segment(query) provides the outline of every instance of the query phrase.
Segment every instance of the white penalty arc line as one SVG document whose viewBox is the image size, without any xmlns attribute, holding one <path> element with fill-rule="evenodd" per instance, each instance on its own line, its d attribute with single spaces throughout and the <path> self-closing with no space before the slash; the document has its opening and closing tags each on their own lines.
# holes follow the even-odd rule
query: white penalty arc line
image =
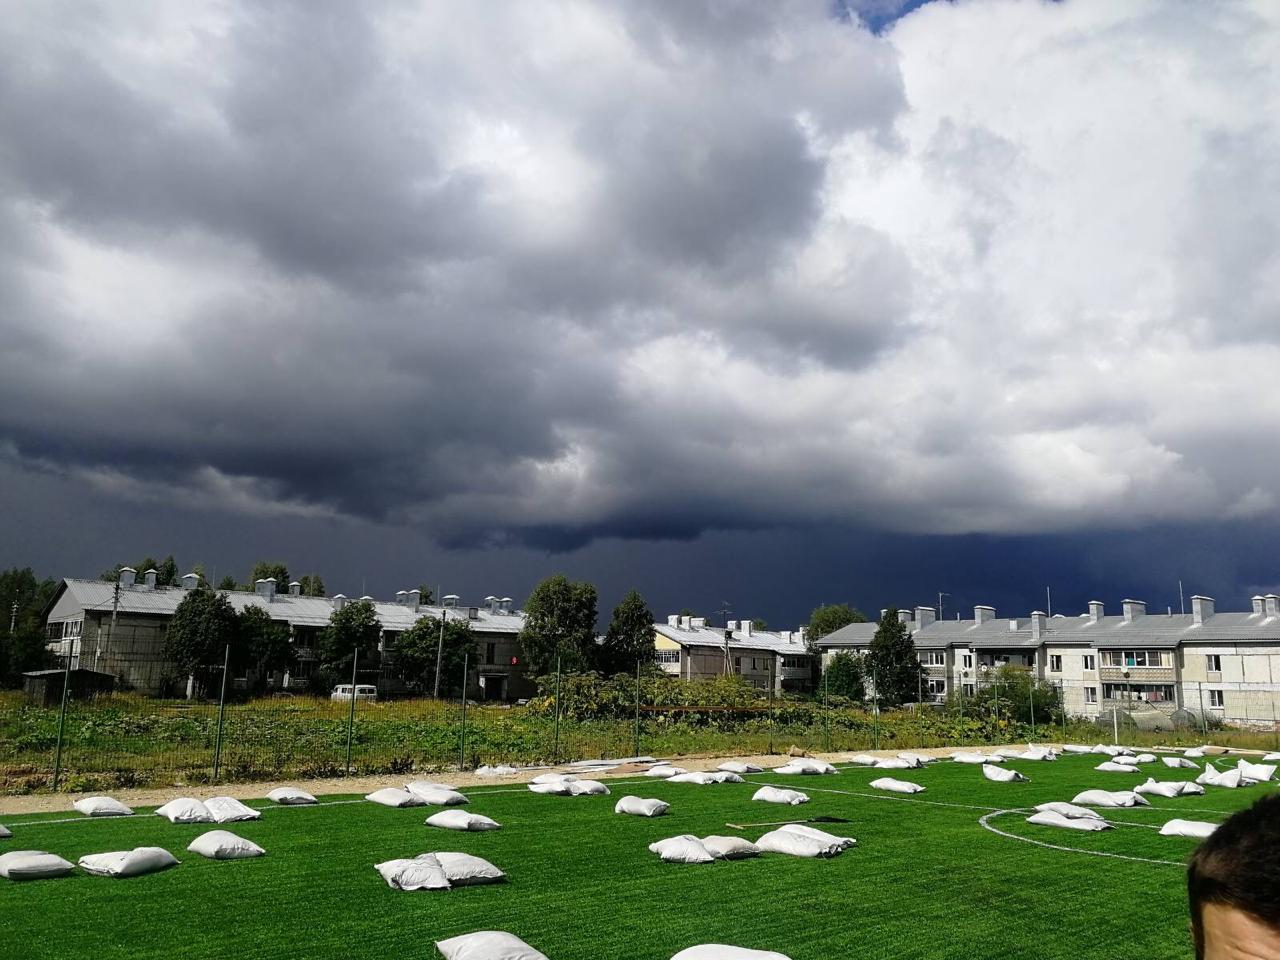
<svg viewBox="0 0 1280 960">
<path fill-rule="evenodd" d="M 1001 830 L 988 822 L 989 820 L 1002 815 L 1025 812 L 1026 810 L 1010 809 L 991 812 L 979 818 L 978 823 L 985 829 L 1000 836 L 1041 847 L 1060 851 L 1129 861 L 1180 867 L 1185 867 L 1185 862 L 1163 860 L 1126 855 L 1102 851 L 1095 851 L 1058 845 L 1021 836 Z"/>
</svg>

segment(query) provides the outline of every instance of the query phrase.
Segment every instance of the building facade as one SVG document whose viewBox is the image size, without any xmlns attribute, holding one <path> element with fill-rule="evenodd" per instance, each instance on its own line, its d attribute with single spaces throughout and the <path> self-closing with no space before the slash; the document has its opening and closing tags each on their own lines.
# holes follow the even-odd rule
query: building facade
<svg viewBox="0 0 1280 960">
<path fill-rule="evenodd" d="M 654 647 L 656 663 L 664 671 L 685 679 L 703 679 L 730 674 L 740 676 L 749 684 L 759 689 L 773 687 L 776 692 L 812 690 L 813 684 L 813 662 L 805 641 L 804 631 L 776 631 L 756 630 L 750 620 L 729 621 L 723 628 L 707 626 L 705 618 L 673 615 L 664 623 L 654 624 Z"/>
</svg>

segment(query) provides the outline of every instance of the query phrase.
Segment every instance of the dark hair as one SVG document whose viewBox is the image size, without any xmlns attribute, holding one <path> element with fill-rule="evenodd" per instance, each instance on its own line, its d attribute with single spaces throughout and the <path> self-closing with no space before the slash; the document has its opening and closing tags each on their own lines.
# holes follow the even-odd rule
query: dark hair
<svg viewBox="0 0 1280 960">
<path fill-rule="evenodd" d="M 1220 904 L 1241 910 L 1280 931 L 1280 794 L 1272 794 L 1259 800 L 1250 807 L 1235 814 L 1219 826 L 1195 851 L 1190 860 L 1187 879 L 1188 896 L 1197 958 L 1204 958 L 1203 907 L 1208 904 Z"/>
</svg>

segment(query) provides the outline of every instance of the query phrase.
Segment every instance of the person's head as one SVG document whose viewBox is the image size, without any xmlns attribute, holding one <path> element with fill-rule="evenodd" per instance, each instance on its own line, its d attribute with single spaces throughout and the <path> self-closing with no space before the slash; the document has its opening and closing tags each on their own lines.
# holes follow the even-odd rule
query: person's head
<svg viewBox="0 0 1280 960">
<path fill-rule="evenodd" d="M 1280 960 L 1280 794 L 1272 794 L 1226 820 L 1195 850 L 1189 865 L 1187 882 L 1193 935 L 1198 960 Z"/>
</svg>

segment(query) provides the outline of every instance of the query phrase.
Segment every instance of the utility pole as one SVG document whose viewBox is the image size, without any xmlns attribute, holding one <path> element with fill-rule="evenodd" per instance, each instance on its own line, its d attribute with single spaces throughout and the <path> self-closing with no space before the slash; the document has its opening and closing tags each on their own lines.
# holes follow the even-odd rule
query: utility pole
<svg viewBox="0 0 1280 960">
<path fill-rule="evenodd" d="M 1048 617 L 1052 618 L 1052 603 L 1050 589 L 1048 585 L 1046 585 L 1046 612 Z"/>
<path fill-rule="evenodd" d="M 11 616 L 9 628 L 9 635 L 11 639 L 14 637 L 16 626 L 16 618 L 19 606 L 16 600 L 11 604 Z"/>
<path fill-rule="evenodd" d="M 447 614 L 447 609 L 441 606 L 441 616 L 440 631 L 438 641 L 434 688 L 433 697 L 438 700 L 440 695 L 440 676 L 442 665 L 442 658 L 443 644 Z"/>
<path fill-rule="evenodd" d="M 1178 583 L 1180 603 L 1180 613 L 1184 615 L 1186 613 L 1182 579 L 1179 579 Z"/>
<path fill-rule="evenodd" d="M 119 574 L 117 574 L 117 579 L 114 585 L 113 589 L 112 612 L 108 637 L 108 642 L 113 641 L 117 620 L 118 608 L 120 591 Z M 95 647 L 94 669 L 97 670 L 100 656 L 103 656 L 103 649 L 104 645 L 100 635 Z"/>
<path fill-rule="evenodd" d="M 730 649 L 730 632 L 728 628 L 727 614 L 732 611 L 731 606 L 727 600 L 722 600 L 722 608 L 718 611 L 722 617 L 722 623 L 724 631 L 724 673 L 727 675 L 732 673 L 732 663 Z"/>
<path fill-rule="evenodd" d="M 938 620 L 941 621 L 944 619 L 943 606 L 944 597 L 948 597 L 952 594 L 939 591 L 937 596 L 938 602 Z"/>
</svg>

